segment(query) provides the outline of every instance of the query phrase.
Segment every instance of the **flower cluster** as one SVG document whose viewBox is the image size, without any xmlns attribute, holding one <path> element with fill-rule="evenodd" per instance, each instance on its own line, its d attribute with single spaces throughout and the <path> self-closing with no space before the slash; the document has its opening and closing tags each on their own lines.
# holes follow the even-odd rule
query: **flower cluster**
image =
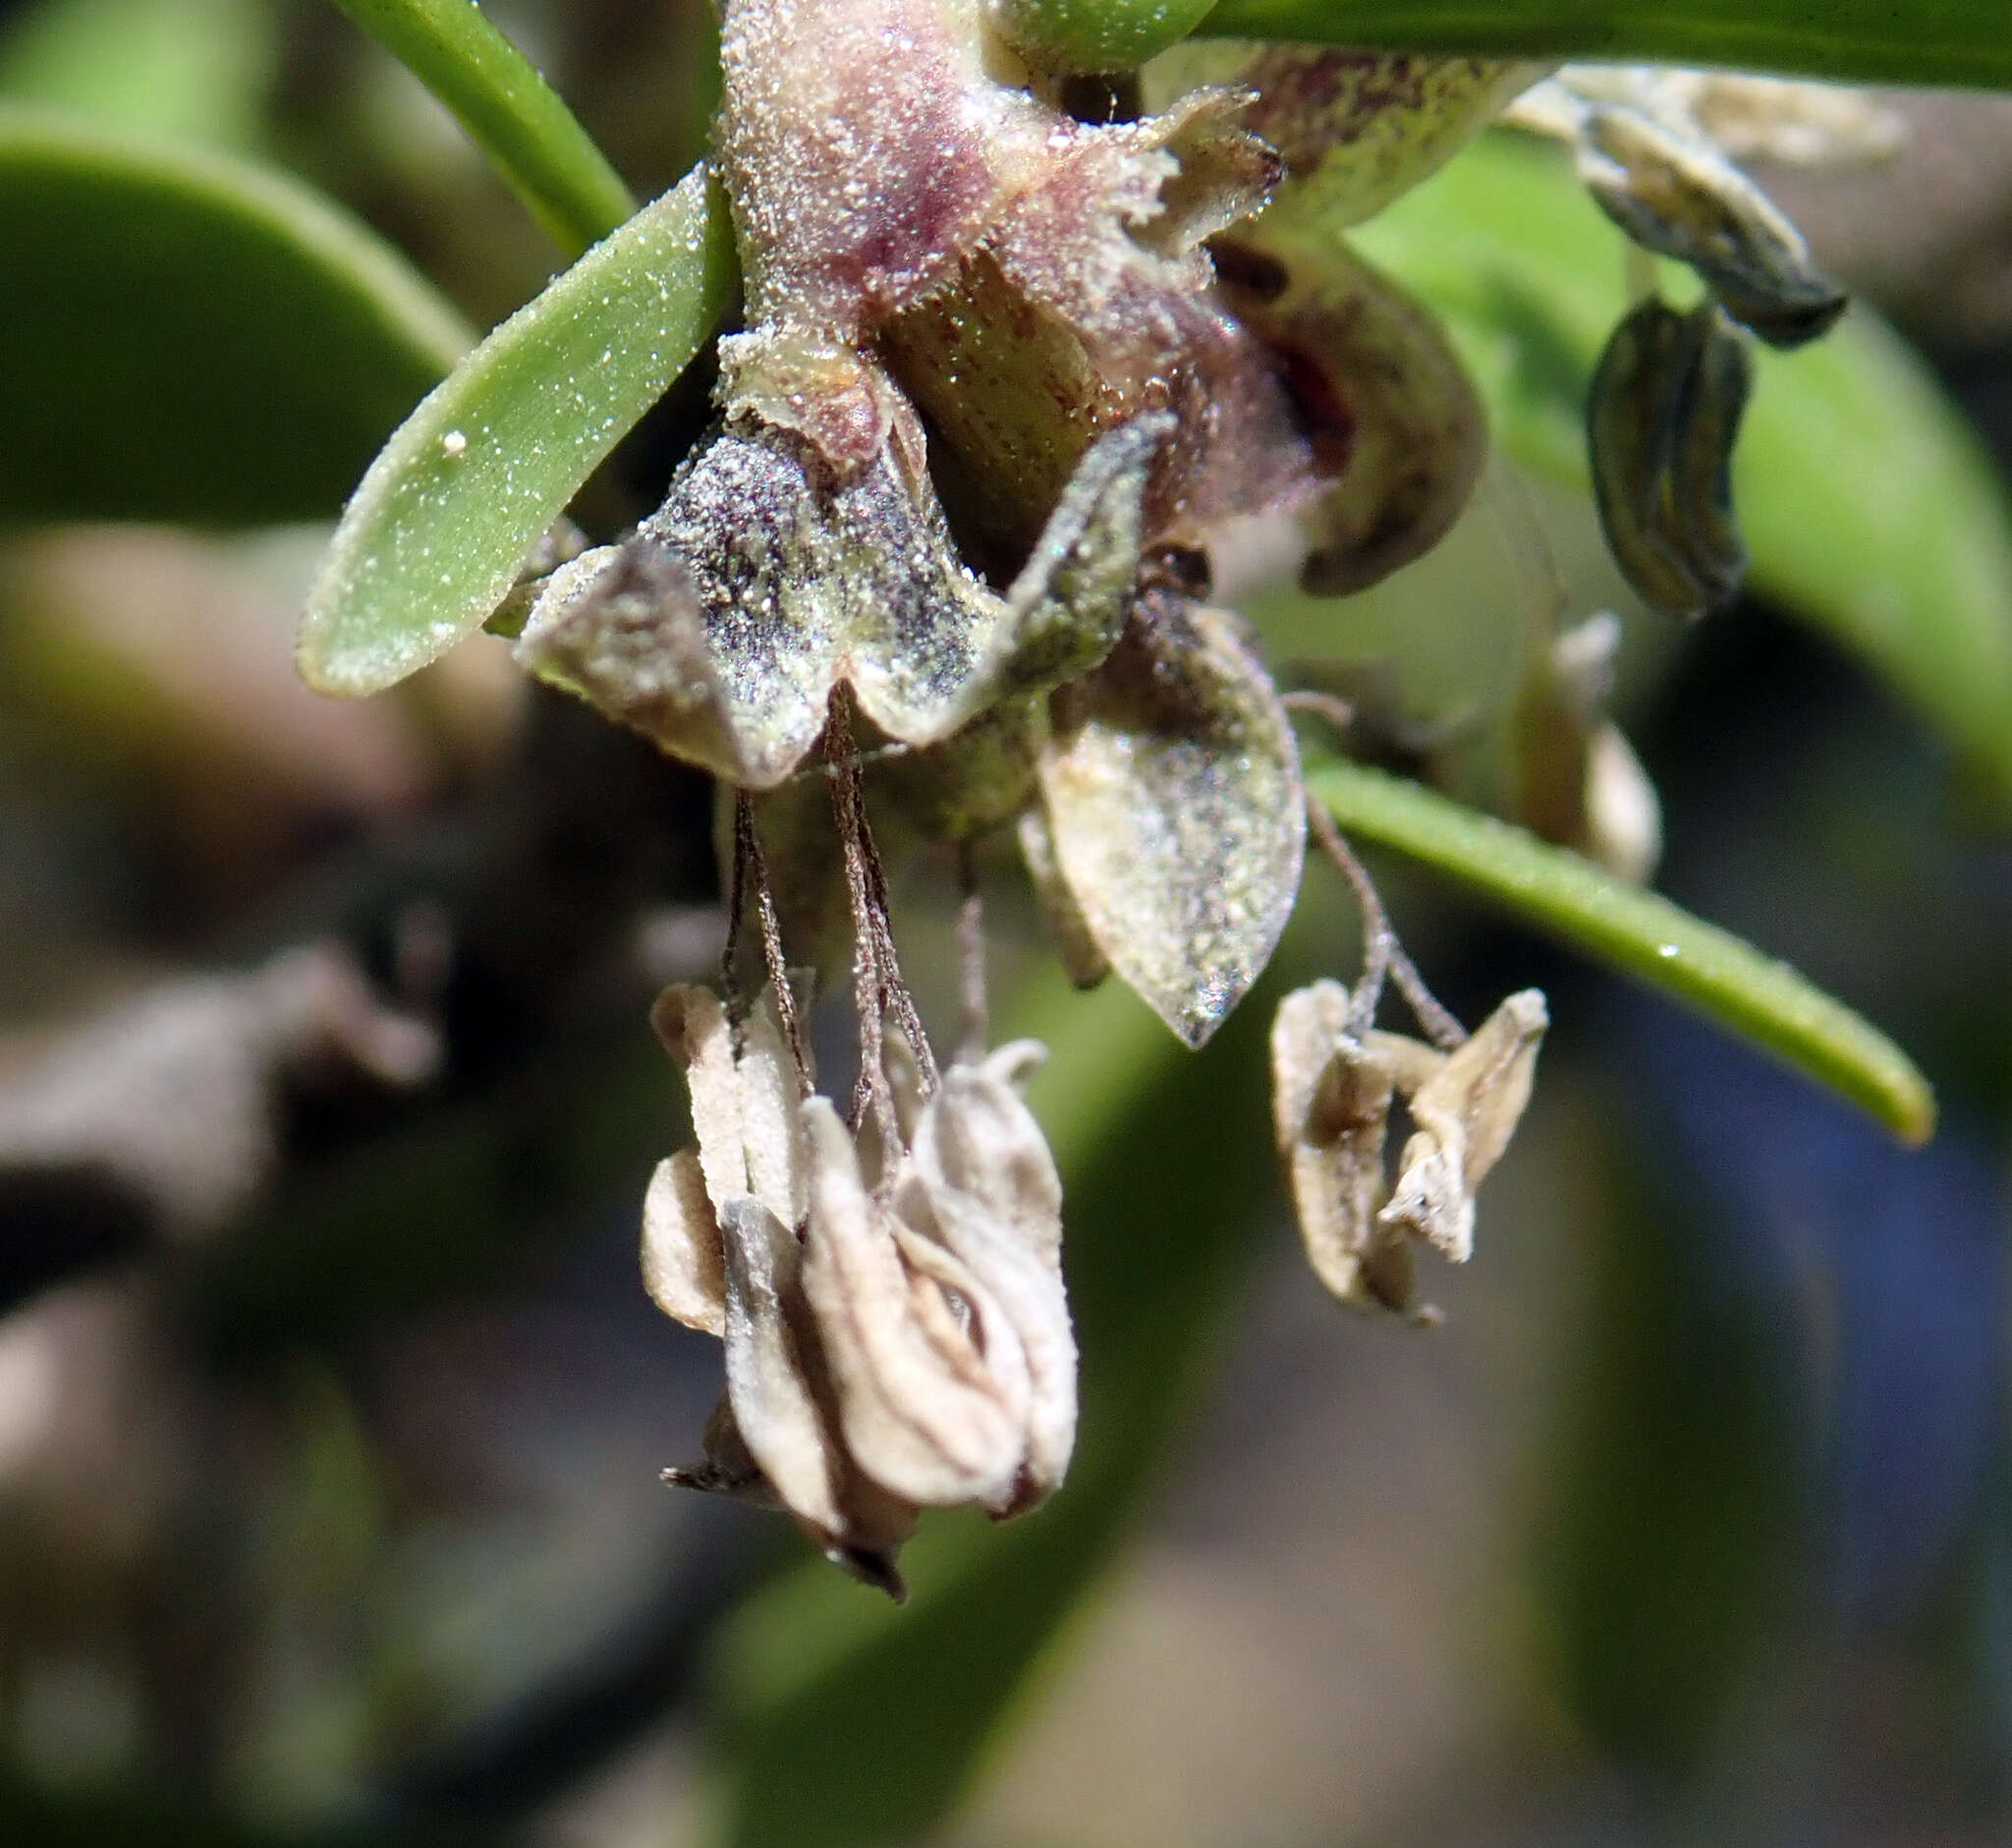
<svg viewBox="0 0 2012 1848">
<path fill-rule="evenodd" d="M 689 1080 L 698 1144 L 660 1167 L 646 1206 L 645 1267 L 666 1312 L 723 1338 L 728 1392 L 687 1484 L 768 1498 L 791 1511 L 830 1555 L 884 1586 L 920 1507 L 968 1502 L 1012 1515 L 1059 1482 L 1074 1438 L 1076 1355 L 1061 1281 L 1059 1182 L 1017 1085 L 1034 1049 L 971 1050 L 940 1072 L 896 964 L 876 813 L 972 867 L 977 842 L 1012 833 L 1075 980 L 1120 976 L 1191 1045 L 1203 1041 L 1263 971 L 1295 903 L 1311 825 L 1363 903 L 1369 965 L 1354 989 L 1323 981 L 1286 998 L 1273 1036 L 1277 1138 L 1313 1268 L 1342 1299 L 1421 1315 L 1410 1254 L 1422 1242 L 1460 1261 L 1472 1250 L 1475 1189 L 1502 1152 L 1529 1093 L 1546 1008 L 1535 990 L 1509 997 L 1471 1037 L 1425 991 L 1346 845 L 1306 798 L 1289 711 L 1241 621 L 1211 599 L 1226 559 L 1268 554 L 1318 595 L 1353 592 L 1423 553 L 1463 510 L 1486 453 L 1480 402 L 1432 317 L 1347 248 L 1340 234 L 1430 171 L 1521 92 L 1525 125 L 1571 140 L 1593 192 L 1633 238 L 1695 266 L 1712 295 L 1688 314 L 1648 299 L 1617 332 L 1595 386 L 1590 425 L 1601 507 L 1621 562 L 1651 602 L 1688 614 L 1725 598 L 1744 564 L 1725 471 L 1748 381 L 1735 321 L 1783 343 L 1820 332 L 1841 305 L 1786 223 L 1709 142 L 1713 92 L 1612 84 L 1507 63 L 1288 47 L 1185 49 L 1105 92 L 1101 120 L 990 37 L 978 0 L 726 0 L 715 153 L 746 273 L 746 329 L 721 341 L 716 421 L 634 534 L 567 562 L 538 588 L 517 648 L 526 665 L 720 779 L 736 920 L 758 911 L 766 986 L 753 1007 L 705 990 L 668 990 L 655 1021 Z M 1613 623 L 1599 618 L 1543 642 L 1524 701 L 1535 809 L 1557 838 L 1644 876 L 1655 851 L 1654 795 L 1600 708 Z M 818 960 L 848 919 L 861 1073 L 848 1114 L 815 1093 L 788 960 Z M 1387 973 L 1425 1025 L 1424 1041 L 1373 1025 Z M 1391 1176 L 1384 1165 L 1388 1120 L 1401 1103 L 1414 1127 Z"/>
</svg>

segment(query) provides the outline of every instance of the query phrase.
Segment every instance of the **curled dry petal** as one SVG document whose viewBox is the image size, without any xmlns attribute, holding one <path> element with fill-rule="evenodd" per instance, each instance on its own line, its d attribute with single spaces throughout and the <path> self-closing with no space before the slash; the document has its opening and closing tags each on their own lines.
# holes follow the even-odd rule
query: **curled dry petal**
<svg viewBox="0 0 2012 1848">
<path fill-rule="evenodd" d="M 1765 159 L 1802 167 L 1833 168 L 1877 162 L 1898 152 L 1908 138 L 1907 122 L 1869 91 L 1844 85 L 1725 71 L 1634 65 L 1569 65 L 1557 72 L 1559 85 L 1580 97 L 1627 104 L 1674 131 L 1705 140 L 1732 160 Z"/>
<path fill-rule="evenodd" d="M 978 1363 L 999 1317 L 988 1296 L 960 1269 L 955 1274 L 974 1331 L 968 1334 L 949 1319 L 937 1277 L 920 1276 L 897 1235 L 887 1204 L 865 1187 L 851 1137 L 827 1099 L 812 1096 L 802 1105 L 811 1166 L 810 1208 L 804 1245 L 803 1287 L 832 1378 L 846 1449 L 864 1472 L 888 1490 L 919 1505 L 954 1505 L 974 1501 L 998 1510 L 1011 1505 L 1024 1452 L 1024 1412 Z"/>
<path fill-rule="evenodd" d="M 1389 1058 L 1351 1028 L 1352 994 L 1338 982 L 1323 980 L 1289 994 L 1279 1006 L 1271 1034 L 1274 1131 L 1309 1261 L 1321 1282 L 1345 1303 L 1376 1303 L 1405 1314 L 1417 1308 L 1416 1282 L 1407 1242 L 1376 1221 L 1384 1190 L 1384 1146 L 1395 1086 Z"/>
<path fill-rule="evenodd" d="M 1476 1189 L 1505 1149 L 1530 1095 L 1537 1051 L 1549 1020 L 1543 995 L 1534 988 L 1508 996 L 1470 1038 L 1444 1058 L 1407 1097 L 1416 1128 L 1404 1150 L 1391 1199 L 1378 1214 L 1379 1225 L 1427 1240 L 1453 1261 L 1464 1261 L 1472 1255 Z"/>
<path fill-rule="evenodd" d="M 642 1264 L 646 1291 L 661 1310 L 683 1325 L 719 1337 L 725 1333 L 724 1259 L 716 1211 L 707 1194 L 697 1151 L 685 1148 L 659 1163 L 646 1190 L 643 1207 Z"/>
<path fill-rule="evenodd" d="M 1610 548 L 1631 585 L 1650 606 L 1675 617 L 1693 618 L 1721 605 L 1737 593 L 1748 559 L 1731 502 L 1731 456 L 1752 384 L 1752 362 L 1744 346 L 1709 299 L 1684 314 L 1651 297 L 1626 316 L 1609 339 L 1591 387 L 1588 416 L 1589 442 L 1596 503 Z"/>
<path fill-rule="evenodd" d="M 1302 569 L 1302 587 L 1314 594 L 1347 594 L 1367 588 L 1435 545 L 1467 504 L 1486 454 L 1485 415 L 1463 366 L 1430 312 L 1325 232 L 1275 224 L 1269 215 L 1214 247 L 1223 296 L 1248 330 L 1280 358 L 1291 397 L 1312 436 L 1315 471 L 1330 478 L 1299 517 L 1311 547 Z"/>
<path fill-rule="evenodd" d="M 1146 74 L 1146 98 L 1152 106 L 1196 83 L 1232 84 L 1254 89 L 1258 99 L 1241 120 L 1282 154 L 1289 177 L 1274 211 L 1317 220 L 1331 231 L 1365 221 L 1436 170 L 1548 67 L 1524 63 L 1326 46 L 1192 42 L 1156 61 Z"/>
<path fill-rule="evenodd" d="M 1058 867 L 1094 943 L 1123 979 L 1192 1046 L 1203 1042 L 1262 970 L 1291 912 L 1300 880 L 1305 843 L 1304 798 L 1294 734 L 1265 671 L 1246 645 L 1235 618 L 1160 591 L 1145 598 L 1130 630 L 1101 669 L 1055 697 L 1053 736 L 1040 761 L 1040 787 Z"/>
<path fill-rule="evenodd" d="M 1019 1094 L 1019 1087 L 1045 1053 L 1035 1041 L 1016 1041 L 997 1049 L 978 1066 L 953 1065 L 917 1127 L 911 1175 L 903 1193 L 906 1216 L 926 1228 L 970 1269 L 1019 1342 L 1029 1380 L 1022 1474 L 1010 1513 L 1032 1504 L 1060 1483 L 1073 1451 L 1077 1419 L 1077 1353 L 1061 1270 L 1061 1184 L 1044 1137 Z"/>
</svg>

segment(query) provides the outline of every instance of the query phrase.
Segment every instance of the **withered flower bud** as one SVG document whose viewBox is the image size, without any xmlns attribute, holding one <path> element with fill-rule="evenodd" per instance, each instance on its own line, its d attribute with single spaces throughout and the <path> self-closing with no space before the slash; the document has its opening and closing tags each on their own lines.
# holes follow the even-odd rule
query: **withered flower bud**
<svg viewBox="0 0 2012 1848">
<path fill-rule="evenodd" d="M 1716 305 L 1708 299 L 1684 314 L 1652 297 L 1636 308 L 1614 330 L 1595 372 L 1589 399 L 1588 427 L 1596 504 L 1610 549 L 1631 585 L 1650 606 L 1668 615 L 1693 619 L 1729 601 L 1738 591 L 1748 561 L 1731 501 L 1731 455 L 1752 383 L 1752 359 Z"/>
<path fill-rule="evenodd" d="M 1547 1021 L 1543 997 L 1534 989 L 1508 997 L 1476 1034 L 1451 1052 L 1359 1024 L 1353 992 L 1327 980 L 1286 996 L 1271 1032 L 1275 1133 L 1309 1260 L 1320 1280 L 1345 1303 L 1379 1306 L 1422 1318 L 1410 1242 L 1426 1241 L 1455 1262 L 1472 1254 L 1475 1190 L 1505 1148 L 1529 1095 L 1537 1052 Z M 1403 1098 L 1417 1127 L 1405 1147 L 1394 1188 L 1385 1179 L 1385 1148 L 1389 1115 L 1395 1098 Z"/>
</svg>

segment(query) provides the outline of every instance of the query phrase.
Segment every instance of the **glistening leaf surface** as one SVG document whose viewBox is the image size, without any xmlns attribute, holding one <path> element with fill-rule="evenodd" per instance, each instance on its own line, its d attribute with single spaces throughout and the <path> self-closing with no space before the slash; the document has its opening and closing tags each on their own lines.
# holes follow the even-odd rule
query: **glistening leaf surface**
<svg viewBox="0 0 2012 1848">
<path fill-rule="evenodd" d="M 490 335 L 424 400 L 376 458 L 345 512 L 309 598 L 300 638 L 300 668 L 309 684 L 330 693 L 364 695 L 392 686 L 481 624 L 509 590 L 526 558 L 596 465 L 666 390 L 710 334 L 733 289 L 736 269 L 726 205 L 700 167 L 591 251 Z"/>
<path fill-rule="evenodd" d="M 1923 364 L 1861 303 L 1829 336 L 1794 354 L 1757 351 L 1757 381 L 1735 456 L 1735 499 L 1753 561 L 1751 585 L 1825 630 L 1891 683 L 1977 767 L 2012 810 L 2012 511 L 1986 454 Z M 1520 464 L 1577 486 L 1588 481 L 1584 421 L 1587 387 L 1601 347 L 1626 306 L 1619 238 L 1552 151 L 1504 134 L 1487 137 L 1350 239 L 1437 310 L 1483 391 L 1495 435 Z"/>
<path fill-rule="evenodd" d="M 391 247 L 311 191 L 252 163 L 42 112 L 0 107 L 0 520 L 125 519 L 231 525 L 329 518 L 386 434 L 470 344 L 474 333 Z"/>
<path fill-rule="evenodd" d="M 1884 83 L 2012 87 L 2012 44 L 2001 0 L 1826 0 L 1819 6 L 1805 0 L 1221 0 L 1201 27 L 1208 34 L 1541 59 L 1578 58 L 1713 65 Z"/>
<path fill-rule="evenodd" d="M 573 256 L 622 224 L 637 209 L 627 188 L 587 134 L 522 52 L 487 19 L 474 0 L 336 0 L 345 12 L 412 70 L 460 122 L 552 238 Z"/>
<path fill-rule="evenodd" d="M 1786 965 L 1654 894 L 1622 883 L 1574 854 L 1546 845 L 1526 831 L 1463 807 L 1424 787 L 1363 765 L 1331 759 L 1309 770 L 1309 789 L 1348 833 L 1397 850 L 1468 884 L 1533 924 L 1676 996 L 1833 1089 L 1912 1145 L 1933 1134 L 1933 1095 L 1919 1070 L 1888 1037 Z"/>
</svg>

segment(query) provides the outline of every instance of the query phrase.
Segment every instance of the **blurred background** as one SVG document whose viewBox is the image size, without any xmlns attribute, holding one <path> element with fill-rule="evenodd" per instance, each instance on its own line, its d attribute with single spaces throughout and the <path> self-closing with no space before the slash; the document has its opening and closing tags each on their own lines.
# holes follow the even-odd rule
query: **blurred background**
<svg viewBox="0 0 2012 1848">
<path fill-rule="evenodd" d="M 1969 535 L 1886 520 L 1918 459 L 1877 422 L 1822 424 L 1787 379 L 1770 371 L 1790 447 L 1755 511 L 1756 595 L 1684 634 L 1640 610 L 1604 564 L 1587 497 L 1496 399 L 1505 459 L 1442 550 L 1358 600 L 1253 599 L 1270 652 L 1387 692 L 1389 733 L 1468 799 L 1503 806 L 1500 756 L 1532 626 L 1515 560 L 1538 527 L 1571 612 L 1623 615 L 1616 711 L 1662 798 L 1663 889 L 1800 967 L 1895 1035 L 1938 1088 L 1942 1133 L 1916 1153 L 1757 1053 L 1390 861 L 1374 868 L 1410 948 L 1464 1018 L 1536 981 L 1556 1023 L 1519 1141 L 1483 1193 L 1477 1261 L 1428 1280 L 1446 1322 L 1427 1332 L 1344 1313 L 1307 1272 L 1271 1168 L 1263 1027 L 1284 984 L 1354 967 L 1348 907 L 1316 870 L 1273 976 L 1202 1055 L 1189 1057 L 1126 995 L 1061 993 L 1004 855 L 986 869 L 1004 1022 L 1055 1046 L 1037 1099 L 1065 1169 L 1086 1420 L 1077 1473 L 1048 1508 L 1008 1529 L 934 1518 L 908 1557 L 916 1599 L 900 1613 L 812 1560 L 781 1520 L 664 1489 L 657 1469 L 693 1458 L 719 1381 L 718 1349 L 650 1307 L 634 1257 L 643 1179 L 686 1133 L 681 1091 L 643 1020 L 655 985 L 708 969 L 721 938 L 707 784 L 516 674 L 500 642 L 478 637 L 391 697 L 343 706 L 296 685 L 291 627 L 326 530 L 15 521 L 0 532 L 0 1832 L 7 1843 L 517 1844 L 537 1848 L 944 1840 L 968 1848 L 1270 1848 L 1274 1844 L 1997 1843 L 2012 1837 L 2012 1457 L 2006 1355 L 2012 1183 L 2012 836 L 2002 796 L 1796 551 L 1923 571 L 1977 552 L 1963 622 L 2012 632 L 2012 553 L 1997 488 Z M 12 0 L 0 6 L 0 94 L 276 164 L 334 196 L 396 244 L 480 327 L 529 298 L 562 260 L 423 90 L 330 7 L 302 0 Z M 1896 97 L 1911 142 L 1881 170 L 1764 176 L 1829 264 L 1913 342 L 1961 413 L 1921 412 L 1968 470 L 2012 466 L 2012 100 Z M 488 9 L 552 79 L 642 196 L 697 157 L 715 88 L 703 0 L 502 0 Z M 610 532 L 647 506 L 702 414 L 704 378 L 684 384 L 589 487 L 582 518 Z M 900 911 L 922 996 L 950 1019 L 948 885 L 924 866 Z M 1444 221 L 1398 214 L 1371 251 L 1406 277 L 1470 262 Z"/>
</svg>

